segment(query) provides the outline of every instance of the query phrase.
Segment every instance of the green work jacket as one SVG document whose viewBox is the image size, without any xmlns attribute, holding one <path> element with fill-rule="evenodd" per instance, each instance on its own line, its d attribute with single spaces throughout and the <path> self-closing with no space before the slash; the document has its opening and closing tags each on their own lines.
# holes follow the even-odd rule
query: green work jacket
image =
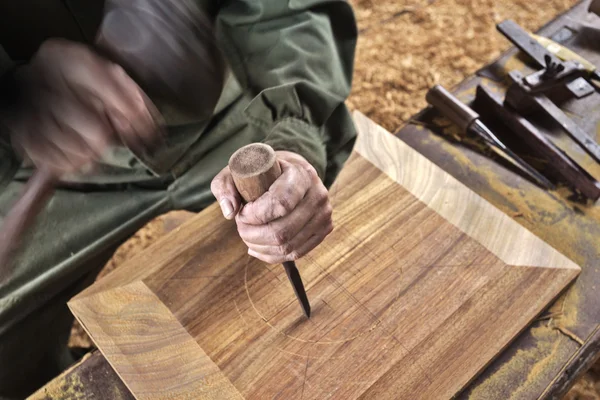
<svg viewBox="0 0 600 400">
<path fill-rule="evenodd" d="M 350 92 L 357 32 L 353 13 L 349 4 L 342 0 L 195 0 L 214 21 L 218 40 L 230 69 L 224 90 L 211 120 L 182 120 L 166 115 L 169 131 L 167 144 L 152 154 L 134 154 L 125 148 L 115 148 L 104 158 L 102 167 L 92 175 L 68 177 L 64 180 L 105 183 L 142 181 L 156 178 L 175 179 L 212 151 L 227 142 L 235 141 L 236 131 L 217 130 L 213 135 L 208 127 L 227 114 L 226 109 L 242 96 L 248 97 L 242 116 L 261 133 L 261 140 L 279 150 L 293 151 L 305 157 L 316 169 L 326 184 L 330 184 L 350 153 L 355 137 L 355 130 L 344 102 Z M 60 37 L 92 44 L 103 14 L 103 0 L 29 0 L 9 1 L 0 4 L 0 58 L 0 72 L 7 81 L 15 62 L 26 62 L 46 38 Z M 5 134 L 3 150 L 0 155 L 0 180 L 17 162 L 11 158 Z M 28 173 L 22 169 L 17 175 L 26 178 Z"/>
</svg>

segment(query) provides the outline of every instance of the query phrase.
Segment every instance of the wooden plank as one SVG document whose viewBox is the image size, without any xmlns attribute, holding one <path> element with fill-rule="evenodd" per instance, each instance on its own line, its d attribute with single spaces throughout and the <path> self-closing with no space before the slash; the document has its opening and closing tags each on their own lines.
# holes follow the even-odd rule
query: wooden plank
<svg viewBox="0 0 600 400">
<path fill-rule="evenodd" d="M 464 387 L 580 272 L 576 265 L 399 140 L 358 113 L 355 117 L 360 134 L 356 150 L 331 190 L 336 228 L 323 244 L 298 263 L 314 313 L 308 321 L 299 310 L 283 269 L 250 258 L 232 223 L 224 220 L 216 206 L 209 208 L 115 272 L 71 301 L 71 308 L 136 397 L 149 398 L 148 382 L 156 383 L 154 390 L 166 390 L 159 381 L 173 375 L 178 363 L 162 348 L 170 343 L 172 333 L 162 320 L 182 326 L 200 350 L 201 364 L 215 366 L 244 399 L 450 398 Z M 178 393 L 183 396 L 188 381 L 181 379 Z M 146 310 L 160 310 L 157 322 Z M 143 292 L 142 299 L 121 292 Z"/>
<path fill-rule="evenodd" d="M 175 318 L 169 310 L 140 280 L 122 287 L 98 293 L 87 298 L 85 302 L 72 302 L 71 309 L 88 332 L 103 332 L 94 336 L 96 342 L 129 389 L 140 399 L 174 399 L 207 398 L 230 400 L 243 398 L 239 393 Z M 93 318 L 100 314 L 103 318 Z"/>
</svg>

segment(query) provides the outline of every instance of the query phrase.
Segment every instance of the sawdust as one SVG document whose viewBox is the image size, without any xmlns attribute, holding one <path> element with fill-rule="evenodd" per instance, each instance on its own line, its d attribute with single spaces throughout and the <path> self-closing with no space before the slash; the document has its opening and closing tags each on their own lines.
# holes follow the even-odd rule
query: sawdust
<svg viewBox="0 0 600 400">
<path fill-rule="evenodd" d="M 73 400 L 83 400 L 87 397 L 84 392 L 84 388 L 78 375 L 74 374 L 68 374 L 76 367 L 72 365 L 72 367 L 63 372 L 52 385 L 48 385 L 40 389 L 30 397 L 33 399 L 50 400 L 68 399 Z M 89 355 L 85 355 L 84 359 L 89 358 Z"/>
<path fill-rule="evenodd" d="M 512 398 L 519 399 L 537 398 L 526 392 L 534 384 L 542 379 L 549 381 L 554 377 L 553 371 L 547 371 L 546 367 L 550 364 L 554 357 L 567 357 L 573 349 L 569 345 L 568 339 L 555 330 L 542 323 L 530 330 L 532 335 L 536 340 L 534 346 L 528 349 L 520 349 L 511 357 L 510 362 L 503 364 L 493 375 L 471 392 L 469 398 L 478 399 L 501 399 L 505 397 L 504 385 L 510 384 L 512 388 L 517 381 L 520 387 L 513 393 Z M 536 363 L 527 376 L 523 376 L 522 371 L 529 365 Z"/>
<path fill-rule="evenodd" d="M 529 30 L 534 30 L 575 4 L 575 0 L 520 0 L 506 1 L 484 0 L 406 0 L 402 1 L 364 0 L 353 0 L 362 35 L 359 40 L 353 91 L 349 101 L 351 107 L 356 108 L 389 130 L 394 131 L 414 114 L 425 106 L 425 93 L 432 85 L 439 83 L 451 87 L 500 55 L 510 44 L 497 32 L 494 25 L 510 17 Z"/>
</svg>

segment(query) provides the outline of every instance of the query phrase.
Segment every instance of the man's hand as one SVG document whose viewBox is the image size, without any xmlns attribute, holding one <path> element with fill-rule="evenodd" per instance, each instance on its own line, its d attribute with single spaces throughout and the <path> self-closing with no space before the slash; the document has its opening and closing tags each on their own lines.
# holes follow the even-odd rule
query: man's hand
<svg viewBox="0 0 600 400">
<path fill-rule="evenodd" d="M 237 191 L 228 167 L 222 170 L 212 181 L 211 189 L 220 205 L 225 218 L 231 219 L 235 218 L 239 234 L 248 247 L 248 254 L 268 263 L 274 264 L 286 261 L 294 261 L 305 255 L 321 243 L 326 236 L 333 230 L 332 211 L 327 190 L 319 178 L 314 168 L 300 155 L 285 151 L 276 151 L 277 157 L 281 165 L 282 173 L 265 194 L 255 201 L 242 206 L 241 197 Z"/>
<path fill-rule="evenodd" d="M 47 168 L 57 175 L 75 171 L 95 160 L 99 159 L 108 146 L 122 142 L 136 152 L 148 148 L 160 140 L 160 130 L 156 122 L 157 113 L 143 92 L 121 67 L 105 59 L 84 45 L 64 40 L 52 39 L 44 43 L 29 64 L 19 69 L 16 76 L 20 91 L 18 105 L 3 120 L 11 132 L 12 145 L 37 166 Z"/>
</svg>

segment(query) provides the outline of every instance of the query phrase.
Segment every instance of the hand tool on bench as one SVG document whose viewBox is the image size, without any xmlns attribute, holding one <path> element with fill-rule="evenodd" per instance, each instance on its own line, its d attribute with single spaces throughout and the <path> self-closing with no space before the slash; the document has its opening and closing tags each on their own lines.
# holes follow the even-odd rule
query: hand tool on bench
<svg viewBox="0 0 600 400">
<path fill-rule="evenodd" d="M 427 93 L 426 98 L 427 102 L 436 108 L 445 116 L 458 126 L 463 131 L 475 134 L 484 140 L 484 142 L 490 146 L 490 148 L 506 159 L 510 161 L 533 178 L 540 185 L 545 188 L 554 188 L 554 186 L 550 181 L 511 150 L 495 136 L 479 118 L 479 114 L 459 100 L 444 88 L 440 85 L 436 85 Z"/>
<path fill-rule="evenodd" d="M 574 61 L 562 61 L 548 51 L 523 29 L 513 21 L 508 20 L 497 25 L 498 29 L 512 42 L 545 69 L 524 77 L 519 71 L 512 71 L 508 74 L 513 83 L 508 90 L 505 102 L 519 112 L 525 114 L 536 108 L 540 109 L 563 128 L 586 152 L 596 160 L 600 162 L 600 146 L 559 108 L 548 96 L 566 90 L 573 96 L 580 99 L 596 91 L 584 78 L 588 73 L 581 63 Z"/>
<path fill-rule="evenodd" d="M 106 11 L 97 40 L 97 50 L 115 62 L 123 66 L 148 94 L 170 104 L 174 110 L 184 115 L 202 116 L 211 114 L 220 95 L 224 79 L 224 62 L 216 43 L 212 25 L 201 10 L 186 0 L 168 2 L 156 1 L 133 2 L 110 0 L 106 2 Z M 51 196 L 59 178 L 45 169 L 37 169 L 27 182 L 21 196 L 6 216 L 0 228 L 0 284 L 10 276 L 10 257 L 18 246 L 24 233 Z M 201 71 L 210 71 L 215 78 L 208 81 Z"/>
<path fill-rule="evenodd" d="M 583 65 L 576 60 L 568 60 L 564 62 L 543 46 L 524 29 L 511 20 L 506 20 L 496 26 L 499 31 L 518 48 L 532 59 L 538 68 L 542 68 L 542 70 L 530 75 L 524 83 L 535 93 L 545 92 L 560 85 L 565 85 L 572 95 L 577 98 L 581 98 L 587 96 L 595 91 L 594 87 L 587 82 L 584 78 L 589 74 Z"/>
<path fill-rule="evenodd" d="M 526 145 L 530 147 L 537 155 L 548 162 L 547 168 L 557 177 L 561 179 L 571 187 L 577 190 L 584 196 L 594 201 L 600 198 L 600 184 L 592 176 L 561 150 L 525 118 L 514 111 L 503 106 L 503 100 L 496 94 L 480 84 L 477 88 L 475 103 L 484 117 L 491 116 L 499 118 L 503 123 L 520 137 Z"/>
<path fill-rule="evenodd" d="M 531 38 L 535 39 L 539 43 L 549 52 L 564 61 L 575 61 L 581 64 L 585 70 L 589 73 L 589 77 L 591 80 L 600 82 L 600 74 L 597 70 L 597 67 L 592 63 L 572 50 L 556 42 L 551 39 L 528 32 Z"/>
<path fill-rule="evenodd" d="M 254 143 L 243 147 L 235 152 L 231 157 L 229 161 L 229 167 L 236 187 L 242 198 L 247 202 L 253 202 L 267 192 L 272 184 L 282 173 L 280 165 L 277 159 L 276 154 L 272 147 L 262 143 Z M 310 318 L 311 310 L 303 282 L 294 261 L 283 263 L 286 273 L 295 293 L 296 297 L 299 302 L 306 317 Z"/>
</svg>

